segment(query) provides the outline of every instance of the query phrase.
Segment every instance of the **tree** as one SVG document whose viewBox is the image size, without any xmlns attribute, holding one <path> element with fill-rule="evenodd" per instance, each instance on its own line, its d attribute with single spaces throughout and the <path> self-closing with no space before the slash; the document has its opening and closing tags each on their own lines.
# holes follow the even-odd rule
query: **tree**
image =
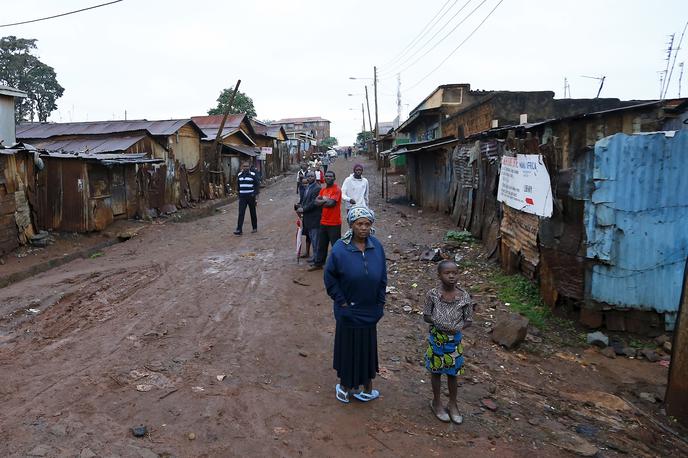
<svg viewBox="0 0 688 458">
<path fill-rule="evenodd" d="M 334 137 L 328 137 L 324 139 L 319 143 L 320 150 L 324 152 L 325 151 L 338 144 L 338 140 Z"/>
<path fill-rule="evenodd" d="M 356 142 L 360 144 L 364 143 L 369 140 L 373 140 L 373 132 L 371 131 L 366 131 L 364 132 L 360 132 L 358 133 L 356 138 Z"/>
<path fill-rule="evenodd" d="M 25 91 L 28 95 L 23 99 L 16 99 L 15 111 L 17 119 L 32 121 L 37 117 L 39 121 L 46 122 L 49 116 L 57 107 L 56 101 L 63 95 L 65 89 L 58 83 L 55 70 L 50 66 L 42 62 L 32 53 L 36 48 L 36 39 L 25 39 L 14 36 L 0 37 L 0 83 Z"/>
<path fill-rule="evenodd" d="M 253 101 L 249 96 L 238 90 L 232 105 L 230 108 L 229 113 L 234 114 L 245 113 L 248 117 L 253 118 L 257 117 Z M 222 90 L 221 94 L 217 99 L 217 107 L 208 110 L 208 115 L 217 115 L 224 114 L 225 110 L 233 92 L 233 88 L 227 88 Z"/>
</svg>

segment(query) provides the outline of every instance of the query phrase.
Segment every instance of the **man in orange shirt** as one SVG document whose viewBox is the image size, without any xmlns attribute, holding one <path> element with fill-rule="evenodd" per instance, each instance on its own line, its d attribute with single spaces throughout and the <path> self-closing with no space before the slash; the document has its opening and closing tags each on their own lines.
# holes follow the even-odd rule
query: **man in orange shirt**
<svg viewBox="0 0 688 458">
<path fill-rule="evenodd" d="M 335 174 L 332 170 L 325 172 L 325 180 L 326 186 L 322 188 L 318 196 L 315 201 L 315 204 L 322 207 L 322 212 L 318 242 L 317 257 L 312 267 L 307 270 L 312 271 L 322 269 L 326 261 L 328 249 L 328 244 L 333 246 L 335 242 L 341 238 L 341 226 L 342 222 L 341 213 L 341 203 L 342 195 L 341 190 L 335 182 Z"/>
</svg>

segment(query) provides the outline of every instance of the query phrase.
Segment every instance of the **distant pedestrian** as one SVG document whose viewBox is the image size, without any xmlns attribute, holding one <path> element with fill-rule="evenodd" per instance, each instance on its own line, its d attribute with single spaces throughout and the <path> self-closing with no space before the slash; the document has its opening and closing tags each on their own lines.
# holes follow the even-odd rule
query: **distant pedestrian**
<svg viewBox="0 0 688 458">
<path fill-rule="evenodd" d="M 330 165 L 331 161 L 331 159 L 328 152 L 325 152 L 322 157 L 322 159 L 321 161 L 324 172 L 327 173 L 329 165 Z"/>
<path fill-rule="evenodd" d="M 257 197 L 259 193 L 260 186 L 258 177 L 256 173 L 250 170 L 250 164 L 246 161 L 241 163 L 241 171 L 238 175 L 238 185 L 239 207 L 237 227 L 233 235 L 242 235 L 242 231 L 246 208 L 249 207 L 252 226 L 252 232 L 257 232 L 257 218 L 256 207 Z"/>
<path fill-rule="evenodd" d="M 352 148 L 350 147 L 348 147 L 346 151 L 346 159 L 349 160 L 351 158 L 352 154 Z"/>
<path fill-rule="evenodd" d="M 337 241 L 327 262 L 324 274 L 324 280 L 328 295 L 332 298 L 336 326 L 334 344 L 333 366 L 341 382 L 335 386 L 336 399 L 347 404 L 351 394 L 364 403 L 378 398 L 380 394 L 378 390 L 373 389 L 373 380 L 379 371 L 376 324 L 383 317 L 387 282 L 386 257 L 381 243 L 373 235 L 374 213 L 366 207 L 358 206 L 352 208 L 347 217 L 350 229 L 341 240 Z M 361 384 L 364 388 L 359 391 Z"/>
<path fill-rule="evenodd" d="M 316 181 L 314 171 L 308 171 L 306 177 L 308 184 L 301 203 L 300 210 L 303 216 L 303 231 L 307 236 L 313 249 L 313 257 L 308 261 L 312 265 L 317 257 L 318 249 L 318 239 L 320 228 L 320 224 L 322 212 L 322 207 L 315 202 L 320 192 L 320 184 Z"/>
<path fill-rule="evenodd" d="M 457 284 L 459 270 L 456 262 L 445 260 L 439 263 L 437 268 L 440 285 L 427 292 L 423 312 L 424 320 L 430 324 L 428 339 L 428 345 L 425 355 L 425 364 L 427 369 L 431 374 L 431 382 L 433 393 L 433 399 L 430 404 L 430 408 L 438 419 L 444 422 L 453 422 L 459 424 L 463 423 L 463 418 L 459 411 L 457 403 L 457 376 L 464 373 L 463 367 L 464 363 L 462 339 L 462 330 L 472 325 L 473 317 L 473 302 L 468 292 L 461 288 Z M 449 402 L 446 409 L 442 404 L 441 399 L 441 374 L 446 374 L 449 394 Z"/>
<path fill-rule="evenodd" d="M 320 230 L 318 234 L 318 239 L 317 256 L 312 267 L 308 270 L 315 270 L 322 269 L 326 261 L 329 245 L 334 245 L 337 240 L 341 237 L 341 190 L 335 182 L 336 177 L 334 171 L 328 171 L 325 175 L 325 187 L 321 189 L 315 203 L 322 208 L 322 214 L 320 222 Z"/>
<path fill-rule="evenodd" d="M 306 173 L 308 172 L 308 163 L 304 161 L 300 164 L 300 168 L 297 172 L 296 183 L 297 181 L 297 194 L 301 195 L 302 191 L 305 186 L 303 186 L 303 181 L 306 177 Z"/>
<path fill-rule="evenodd" d="M 342 200 L 345 201 L 347 212 L 353 205 L 369 207 L 369 184 L 366 178 L 362 177 L 363 167 L 360 163 L 353 166 L 353 173 L 345 179 L 341 187 L 342 193 Z"/>
</svg>

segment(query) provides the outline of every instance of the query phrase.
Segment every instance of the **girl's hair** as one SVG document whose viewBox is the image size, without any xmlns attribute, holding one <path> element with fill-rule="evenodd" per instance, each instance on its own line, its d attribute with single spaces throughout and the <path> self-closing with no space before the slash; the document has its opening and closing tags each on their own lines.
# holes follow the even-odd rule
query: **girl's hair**
<svg viewBox="0 0 688 458">
<path fill-rule="evenodd" d="M 455 261 L 450 260 L 446 259 L 439 262 L 437 268 L 438 273 L 441 273 L 445 268 L 450 266 L 451 265 L 452 265 L 458 268 L 458 266 Z"/>
</svg>

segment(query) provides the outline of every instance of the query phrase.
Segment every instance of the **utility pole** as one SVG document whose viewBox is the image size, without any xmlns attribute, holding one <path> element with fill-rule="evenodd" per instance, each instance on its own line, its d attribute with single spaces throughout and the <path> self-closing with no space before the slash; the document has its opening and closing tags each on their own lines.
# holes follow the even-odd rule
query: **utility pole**
<svg viewBox="0 0 688 458">
<path fill-rule="evenodd" d="M 400 73 L 398 73 L 397 76 L 397 118 L 400 125 L 401 123 L 402 108 L 401 91 L 401 82 Z"/>
<path fill-rule="evenodd" d="M 362 133 L 361 131 L 362 136 L 362 140 L 365 141 L 365 134 L 366 130 L 365 125 L 365 114 L 364 105 L 362 102 L 361 106 L 362 112 Z"/>
<path fill-rule="evenodd" d="M 375 116 L 375 134 L 376 150 L 377 154 L 377 139 L 379 135 L 378 111 L 377 86 L 377 69 L 374 65 L 374 94 Z"/>
<path fill-rule="evenodd" d="M 224 111 L 224 115 L 220 124 L 216 137 L 214 141 L 214 149 L 217 155 L 217 171 L 222 171 L 221 150 L 222 146 L 220 141 L 225 124 L 241 82 L 241 80 L 237 80 L 237 82 L 233 92 Z"/>
<path fill-rule="evenodd" d="M 367 85 L 365 87 L 366 101 L 368 116 L 369 124 L 371 135 L 372 135 L 373 128 L 371 116 L 369 101 Z"/>
<path fill-rule="evenodd" d="M 570 85 L 568 82 L 567 78 L 565 76 L 564 81 L 564 98 L 571 98 L 570 89 Z"/>
</svg>

